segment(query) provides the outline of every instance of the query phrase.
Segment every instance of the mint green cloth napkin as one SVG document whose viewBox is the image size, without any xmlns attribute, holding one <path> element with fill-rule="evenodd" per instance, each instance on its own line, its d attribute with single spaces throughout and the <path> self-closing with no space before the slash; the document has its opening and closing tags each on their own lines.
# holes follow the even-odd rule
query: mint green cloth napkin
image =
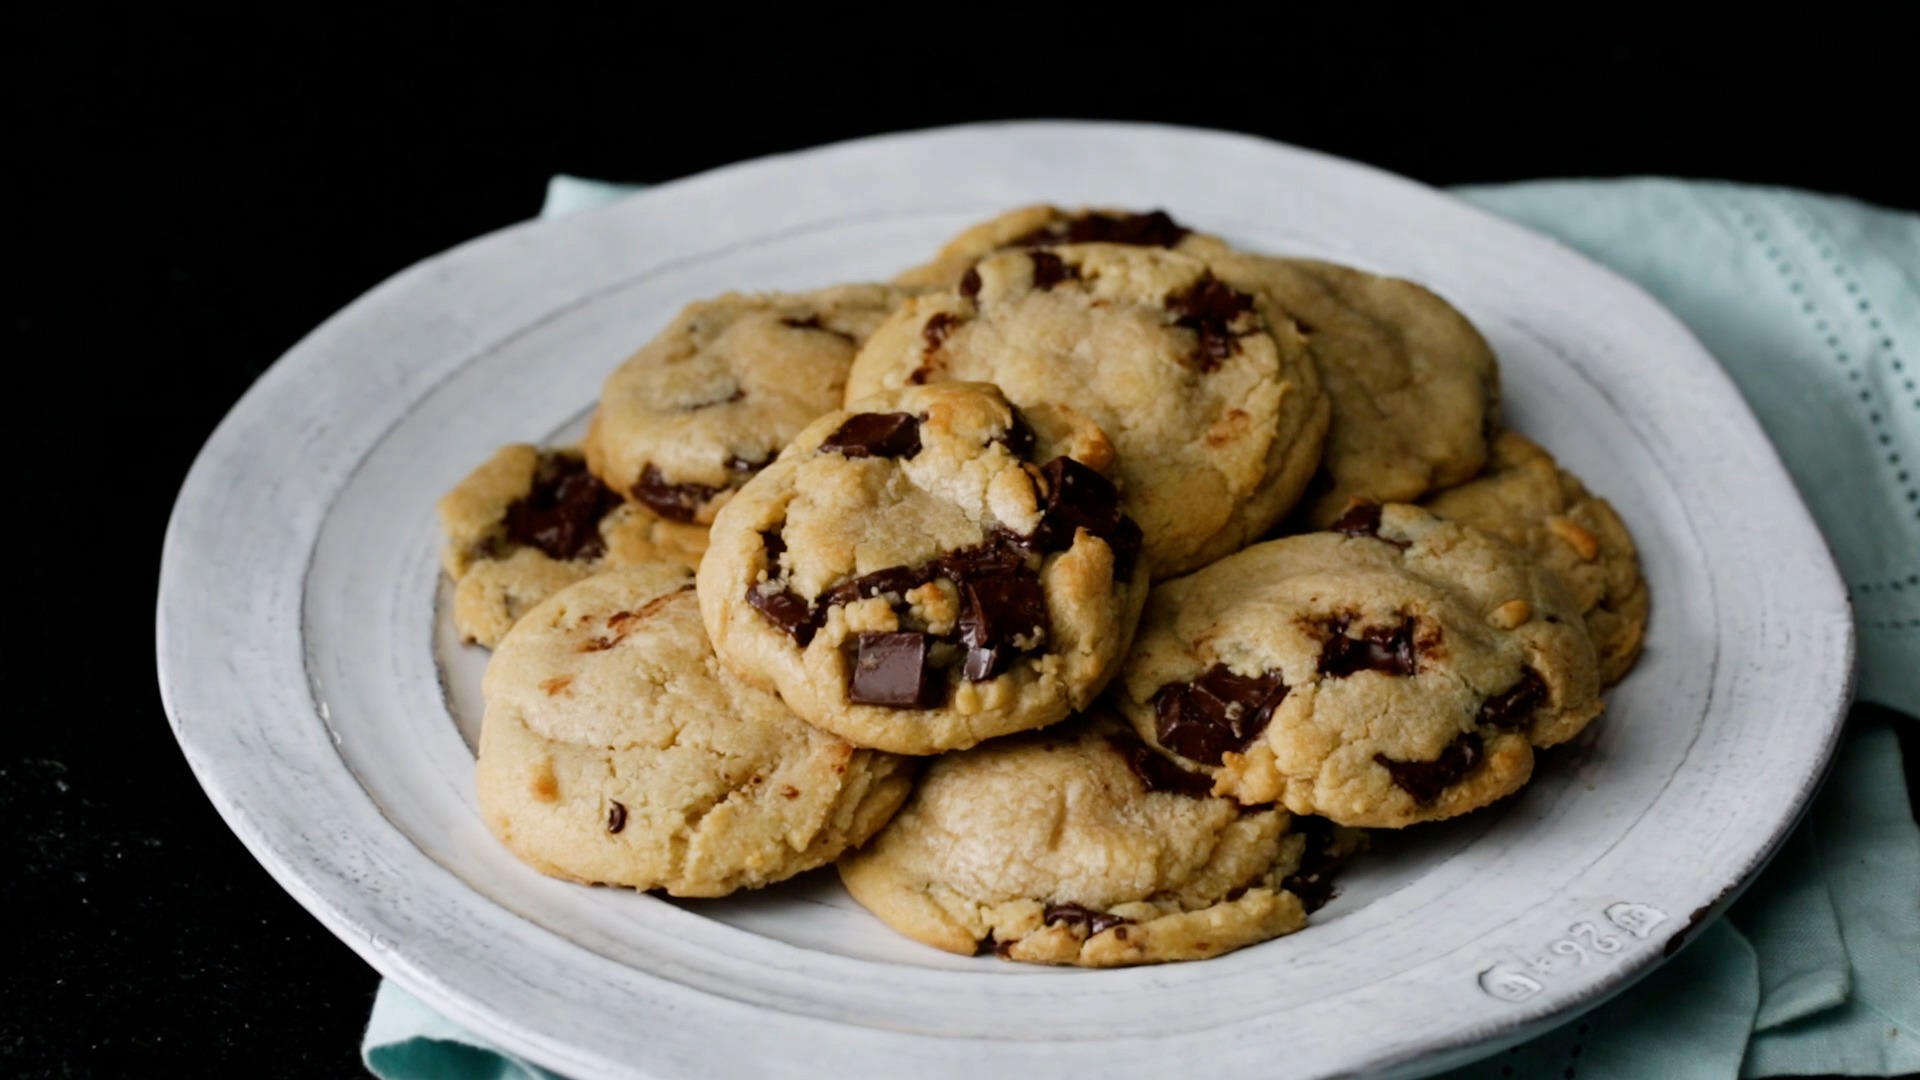
<svg viewBox="0 0 1920 1080">
<path fill-rule="evenodd" d="M 1851 592 L 1859 629 L 1860 698 L 1920 715 L 1920 391 L 1920 218 L 1826 196 L 1717 183 L 1631 180 L 1555 182 L 1461 189 L 1461 197 L 1555 237 L 1642 284 L 1683 319 L 1727 368 L 1769 433 L 1826 535 Z M 1920 835 L 1908 799 L 1893 722 L 1884 711 L 1856 710 L 1829 781 L 1799 829 L 1744 898 L 1673 960 L 1623 995 L 1572 1023 L 1446 1077 L 1713 1080 L 1807 1074 L 1886 1076 L 1920 1073 Z M 386 1080 L 546 1080 L 554 1075 L 495 1048 L 389 982 L 382 984 L 363 1043 L 366 1066 Z M 633 188 L 555 176 L 542 214 L 551 216 L 611 201 Z"/>
</svg>

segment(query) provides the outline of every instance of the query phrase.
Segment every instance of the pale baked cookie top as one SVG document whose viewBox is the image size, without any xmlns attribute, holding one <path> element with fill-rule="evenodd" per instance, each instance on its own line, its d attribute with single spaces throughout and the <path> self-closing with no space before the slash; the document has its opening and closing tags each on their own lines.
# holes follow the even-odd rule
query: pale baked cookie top
<svg viewBox="0 0 1920 1080">
<path fill-rule="evenodd" d="M 554 592 L 605 567 L 664 560 L 696 568 L 706 544 L 706 528 L 665 520 L 640 504 L 626 502 L 587 471 L 580 454 L 570 450 L 541 450 L 526 443 L 502 447 L 438 501 L 438 510 L 446 540 L 442 552 L 442 566 L 455 584 L 453 620 L 465 639 L 491 648 L 526 611 Z"/>
<path fill-rule="evenodd" d="M 983 258 L 955 290 L 908 300 L 871 338 L 848 377 L 849 400 L 905 386 L 949 380 L 991 381 L 1021 408 L 1053 402 L 1089 415 L 1111 438 L 1119 456 L 1115 475 L 1127 509 L 1145 532 L 1145 557 L 1155 580 L 1197 567 L 1235 550 L 1264 532 L 1293 506 L 1313 472 L 1327 425 L 1328 405 L 1294 323 L 1259 296 L 1229 287 L 1196 258 L 1152 247 L 1091 244 L 1003 252 Z"/>
<path fill-rule="evenodd" d="M 1411 506 L 1361 504 L 1326 531 L 1266 542 L 1154 590 L 1120 679 L 1118 702 L 1143 737 L 1213 775 L 1216 791 L 1252 804 L 1274 801 L 1351 826 L 1396 827 L 1468 812 L 1517 790 L 1532 772 L 1533 748 L 1569 740 L 1602 710 L 1594 651 L 1577 608 L 1551 573 L 1505 542 Z"/>
<path fill-rule="evenodd" d="M 608 376 L 584 446 L 590 469 L 610 486 L 674 520 L 709 523 L 720 504 L 813 419 L 840 406 L 847 370 L 858 348 L 877 325 L 911 291 L 884 285 L 854 284 L 795 294 L 730 294 L 688 305 L 669 326 Z"/>
<path fill-rule="evenodd" d="M 1333 410 L 1323 461 L 1300 515 L 1309 527 L 1322 527 L 1340 514 L 1352 500 L 1405 502 L 1472 477 L 1486 461 L 1488 436 L 1497 422 L 1499 398 L 1498 367 L 1490 347 L 1470 322 L 1443 299 L 1418 284 L 1324 262 L 1233 253 L 1210 260 L 1216 273 L 1237 287 L 1263 295 L 1293 319 L 1304 334 Z"/>
<path fill-rule="evenodd" d="M 744 677 L 777 690 L 798 715 L 859 745 L 912 754 L 936 753 L 1057 721 L 1090 701 L 1108 681 L 1132 632 L 1146 588 L 1137 527 L 1123 515 L 1110 481 L 1113 450 L 1096 425 L 1069 409 L 1047 406 L 1017 411 L 990 385 L 951 383 L 892 391 L 821 418 L 721 509 L 698 580 L 702 610 L 720 658 Z"/>
<path fill-rule="evenodd" d="M 1046 731 L 989 743 L 933 762 L 907 806 L 868 846 L 840 861 L 841 877 L 854 898 L 893 928 L 926 944 L 961 954 L 991 951 L 1014 961 L 1105 967 L 1206 958 L 1298 930 L 1306 924 L 1308 910 L 1329 895 L 1333 864 L 1357 846 L 1358 836 L 1317 822 L 1302 830 L 1278 807 L 1243 808 L 1231 799 L 1208 797 L 1205 778 L 1184 772 L 1101 712 Z"/>
<path fill-rule="evenodd" d="M 491 831 L 519 857 L 547 874 L 579 881 L 658 889 L 680 896 L 715 896 L 767 884 L 831 861 L 875 832 L 908 795 L 911 761 L 857 748 L 801 722 L 773 695 L 737 680 L 717 663 L 701 624 L 690 570 L 673 564 L 651 564 L 608 571 L 561 590 L 530 612 L 500 643 L 484 675 L 486 706 L 477 772 L 480 809 Z"/>
<path fill-rule="evenodd" d="M 1423 505 L 1438 516 L 1472 525 L 1527 551 L 1558 577 L 1584 618 L 1597 653 L 1602 681 L 1611 684 L 1627 674 L 1639 654 L 1649 614 L 1648 590 L 1630 532 L 1607 501 L 1591 494 L 1575 476 L 1559 467 L 1545 450 L 1515 432 L 1505 431 L 1495 438 L 1485 474 L 1432 496 Z"/>
<path fill-rule="evenodd" d="M 1137 212 L 1112 208 L 1083 208 L 1072 210 L 1041 204 L 1014 209 L 970 227 L 946 243 L 932 261 L 904 272 L 894 278 L 896 284 L 950 288 L 957 286 L 968 269 L 985 256 L 999 250 L 1088 243 L 1108 243 L 1165 248 L 1203 257 L 1228 250 L 1225 244 L 1217 238 L 1191 230 L 1160 210 Z"/>
</svg>

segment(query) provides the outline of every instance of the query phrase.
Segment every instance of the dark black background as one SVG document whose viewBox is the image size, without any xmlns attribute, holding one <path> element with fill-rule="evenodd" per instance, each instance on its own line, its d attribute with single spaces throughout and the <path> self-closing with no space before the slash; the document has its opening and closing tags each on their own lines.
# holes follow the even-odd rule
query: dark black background
<svg viewBox="0 0 1920 1080">
<path fill-rule="evenodd" d="M 153 6 L 143 15 L 33 4 L 44 13 L 3 17 L 7 363 L 16 374 L 7 412 L 22 463 L 8 512 L 16 634 L 24 628 L 28 653 L 8 657 L 10 732 L 0 753 L 0 905 L 12 913 L 0 1017 L 0 1073 L 120 1076 L 194 1067 L 210 1074 L 349 1076 L 376 976 L 276 888 L 214 815 L 173 745 L 154 687 L 150 628 L 161 534 L 175 491 L 202 440 L 247 385 L 308 328 L 383 278 L 425 255 L 534 213 L 551 172 L 656 182 L 750 156 L 877 132 L 987 118 L 1054 116 L 1146 119 L 1244 130 L 1349 155 L 1438 184 L 1550 176 L 1661 173 L 1792 184 L 1913 207 L 1920 188 L 1895 159 L 1911 153 L 1911 117 L 1889 111 L 1909 75 L 1911 31 L 1823 10 L 1820 27 L 1588 15 L 1560 25 L 1444 5 L 1411 19 L 1368 4 L 1344 14 L 1186 6 L 1148 22 L 1047 23 L 1036 6 L 1016 14 L 952 5 L 856 15 L 797 11 L 780 21 L 720 7 L 402 11 L 358 18 L 334 9 L 238 17 Z"/>
</svg>

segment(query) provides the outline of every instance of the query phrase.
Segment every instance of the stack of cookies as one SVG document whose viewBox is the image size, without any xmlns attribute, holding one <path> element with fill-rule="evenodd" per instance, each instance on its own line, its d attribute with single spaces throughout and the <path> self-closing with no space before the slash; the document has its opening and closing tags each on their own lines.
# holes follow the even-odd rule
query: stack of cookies
<svg viewBox="0 0 1920 1080">
<path fill-rule="evenodd" d="M 898 931 L 939 948 L 1033 962 L 1106 966 L 1204 958 L 1301 929 L 1365 834 L 1470 812 L 1512 793 L 1530 778 L 1536 749 L 1570 740 L 1602 711 L 1600 692 L 1636 659 L 1649 603 L 1632 542 L 1620 519 L 1536 444 L 1499 426 L 1497 361 L 1469 320 L 1423 287 L 1327 263 L 1246 253 L 1155 213 L 1037 207 L 983 222 L 892 283 L 697 301 L 613 373 L 580 449 L 504 448 L 441 501 L 457 626 L 490 649 L 477 791 L 488 826 L 524 862 L 561 878 L 702 897 L 762 886 L 832 862 L 856 900 Z"/>
</svg>

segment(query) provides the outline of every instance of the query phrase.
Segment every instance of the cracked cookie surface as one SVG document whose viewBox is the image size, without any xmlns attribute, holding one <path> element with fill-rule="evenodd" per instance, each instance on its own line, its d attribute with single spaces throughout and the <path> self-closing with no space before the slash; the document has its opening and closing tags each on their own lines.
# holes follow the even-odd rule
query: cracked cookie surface
<svg viewBox="0 0 1920 1080">
<path fill-rule="evenodd" d="M 1607 501 L 1591 494 L 1578 478 L 1560 467 L 1545 450 L 1514 431 L 1505 431 L 1495 438 L 1485 473 L 1466 483 L 1435 494 L 1422 504 L 1438 516 L 1472 525 L 1526 551 L 1557 576 L 1583 615 L 1598 658 L 1602 682 L 1610 684 L 1624 677 L 1639 655 L 1649 615 L 1649 594 L 1630 532 Z"/>
<path fill-rule="evenodd" d="M 591 470 L 611 487 L 673 520 L 707 524 L 724 501 L 813 419 L 841 406 L 847 370 L 859 346 L 911 290 L 876 284 L 852 284 L 803 293 L 731 294 L 690 304 L 667 327 L 608 376 L 583 447 Z"/>
<path fill-rule="evenodd" d="M 1497 420 L 1499 399 L 1498 364 L 1487 342 L 1465 317 L 1437 295 L 1414 283 L 1315 260 L 1276 258 L 1235 252 L 1210 260 L 1217 274 L 1239 288 L 1259 293 L 1295 320 L 1318 370 L 1333 410 L 1320 470 L 1299 515 L 1307 527 L 1324 527 L 1356 499 L 1383 503 L 1412 501 L 1431 490 L 1467 481 L 1486 461 L 1488 437 Z"/>
<path fill-rule="evenodd" d="M 747 685 L 719 666 L 701 626 L 690 570 L 669 563 L 614 569 L 564 588 L 529 613 L 501 642 L 484 675 L 486 705 L 476 774 L 480 808 L 489 828 L 519 858 L 547 874 L 577 881 L 662 890 L 678 896 L 715 896 L 761 886 L 831 861 L 871 836 L 903 802 L 911 785 L 911 761 L 854 747 L 798 720 L 774 695 Z"/>
<path fill-rule="evenodd" d="M 896 284 L 942 288 L 955 288 L 978 260 L 998 250 L 1086 243 L 1113 243 L 1171 249 L 1202 258 L 1228 250 L 1226 243 L 1214 237 L 1193 231 L 1161 210 L 1138 212 L 1114 208 L 1082 208 L 1070 210 L 1041 203 L 1012 210 L 972 226 L 949 241 L 929 263 L 905 271 L 894 279 Z"/>
<path fill-rule="evenodd" d="M 696 568 L 706 545 L 706 528 L 663 519 L 641 504 L 623 501 L 588 472 L 579 453 L 569 450 L 544 451 L 526 443 L 502 447 L 439 501 L 438 512 L 445 537 L 441 562 L 454 587 L 453 621 L 465 640 L 492 648 L 524 613 L 558 590 L 608 567 L 663 559 Z"/>
<path fill-rule="evenodd" d="M 1312 475 L 1327 427 L 1329 406 L 1293 321 L 1259 295 L 1235 289 L 1214 276 L 1200 259 L 1156 247 L 1088 244 L 996 252 L 981 260 L 953 290 L 910 299 L 873 335 L 856 360 L 848 381 L 848 399 L 919 384 L 967 380 L 995 383 L 1015 405 L 1063 404 L 1084 413 L 1109 434 L 1118 455 L 1116 477 L 1126 508 L 1144 530 L 1146 559 L 1156 580 L 1195 568 L 1237 549 L 1264 532 L 1294 505 Z"/>
<path fill-rule="evenodd" d="M 962 955 L 991 950 L 1004 958 L 1038 963 L 1109 967 L 1206 958 L 1296 931 L 1306 924 L 1309 909 L 1328 895 L 1332 866 L 1359 844 L 1357 834 L 1315 822 L 1302 829 L 1279 807 L 1243 808 L 1230 799 L 1191 794 L 1193 782 L 1108 714 L 1097 712 L 1052 729 L 990 743 L 934 761 L 906 806 L 870 844 L 840 861 L 840 876 L 856 900 L 896 930 L 929 945 Z"/>
<path fill-rule="evenodd" d="M 1215 791 L 1254 804 L 1277 800 L 1290 810 L 1357 827 L 1395 827 L 1462 814 L 1515 792 L 1531 775 L 1534 749 L 1574 738 L 1602 709 L 1596 660 L 1578 609 L 1549 572 L 1503 541 L 1411 506 L 1358 504 L 1330 530 L 1262 543 L 1153 591 L 1115 696 L 1140 736 L 1214 778 Z"/>
<path fill-rule="evenodd" d="M 1017 411 L 991 385 L 944 383 L 889 392 L 818 420 L 720 510 L 698 578 L 701 605 L 716 651 L 739 675 L 776 691 L 804 719 L 862 746 L 927 755 L 1055 722 L 1093 699 L 1110 678 L 1135 624 L 1147 588 L 1138 532 L 1105 474 L 1114 466 L 1113 449 L 1097 426 L 1071 409 L 1044 405 Z"/>
</svg>

